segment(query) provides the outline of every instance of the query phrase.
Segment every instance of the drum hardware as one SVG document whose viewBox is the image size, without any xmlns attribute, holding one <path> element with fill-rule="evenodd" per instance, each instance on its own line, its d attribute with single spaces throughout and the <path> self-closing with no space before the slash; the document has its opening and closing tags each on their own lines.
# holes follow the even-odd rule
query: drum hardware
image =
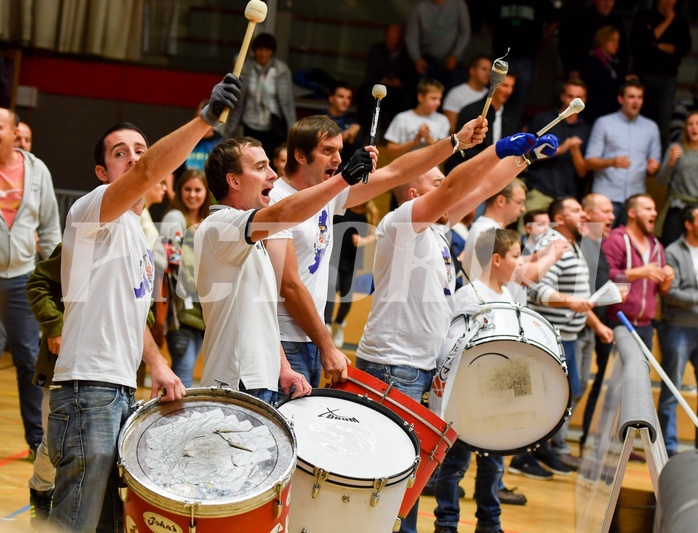
<svg viewBox="0 0 698 533">
<path fill-rule="evenodd" d="M 275 487 L 277 494 L 277 498 L 274 503 L 275 508 L 273 514 L 275 519 L 278 519 L 280 517 L 283 510 L 283 503 L 281 500 L 281 494 L 283 490 L 284 486 L 282 483 L 278 483 Z"/>
<path fill-rule="evenodd" d="M 388 397 L 390 392 L 392 389 L 394 384 L 392 379 L 388 382 L 388 386 L 387 388 L 384 392 L 379 402 L 382 406 L 383 401 Z"/>
<path fill-rule="evenodd" d="M 392 531 L 395 532 L 399 532 L 401 528 L 401 520 L 399 517 L 397 517 Z"/>
<path fill-rule="evenodd" d="M 212 390 L 219 389 L 232 389 L 231 385 L 228 383 L 219 379 L 215 378 L 214 377 L 214 381 L 217 382 L 218 386 L 216 387 L 211 387 Z"/>
<path fill-rule="evenodd" d="M 411 489 L 414 485 L 416 481 L 417 477 L 417 472 L 419 468 L 419 466 L 421 462 L 421 456 L 417 456 L 415 460 L 415 463 L 413 472 L 410 476 L 408 480 L 407 487 L 407 489 Z"/>
<path fill-rule="evenodd" d="M 346 494 L 341 497 L 343 503 L 350 503 L 351 499 L 349 495 Z"/>
<path fill-rule="evenodd" d="M 374 480 L 374 488 L 377 490 L 371 495 L 370 506 L 375 508 L 378 504 L 380 499 L 380 493 L 385 487 L 387 483 L 388 479 L 386 478 L 381 478 Z"/>
<path fill-rule="evenodd" d="M 448 433 L 453 423 L 452 421 L 448 422 L 444 430 L 440 435 L 438 440 L 436 444 L 429 454 L 428 458 L 430 462 L 435 459 L 435 455 L 438 449 L 441 442 L 446 441 L 450 449 L 452 443 L 448 443 L 446 435 Z M 421 456 L 420 459 L 421 462 Z"/>
<path fill-rule="evenodd" d="M 321 487 L 321 483 L 326 481 L 329 474 L 329 472 L 321 468 L 315 467 L 313 470 L 313 474 L 315 478 L 315 482 L 312 489 L 312 498 L 315 499 L 318 495 L 320 491 Z"/>
<path fill-rule="evenodd" d="M 185 501 L 183 505 L 185 509 L 190 508 L 190 516 L 189 533 L 196 533 L 196 529 L 197 529 L 195 516 L 197 508 L 201 502 L 197 501 Z"/>
</svg>

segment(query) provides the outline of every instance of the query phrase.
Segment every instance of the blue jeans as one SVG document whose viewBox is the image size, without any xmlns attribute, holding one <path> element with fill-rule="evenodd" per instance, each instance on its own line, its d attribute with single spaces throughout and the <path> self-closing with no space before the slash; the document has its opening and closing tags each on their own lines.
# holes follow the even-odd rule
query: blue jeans
<svg viewBox="0 0 698 533">
<path fill-rule="evenodd" d="M 313 388 L 319 387 L 322 373 L 322 369 L 319 349 L 311 342 L 282 341 L 281 343 L 289 363 L 295 371 L 302 374 Z"/>
<path fill-rule="evenodd" d="M 42 388 L 32 383 L 40 343 L 39 326 L 30 308 L 26 291 L 26 285 L 30 274 L 0 280 L 0 320 L 5 327 L 9 349 L 16 372 L 21 416 L 24 428 L 26 442 L 31 446 L 38 446 L 42 440 L 43 433 L 41 422 L 41 405 L 43 394 Z"/>
<path fill-rule="evenodd" d="M 190 388 L 192 385 L 192 381 L 194 369 L 198 356 L 201 351 L 203 343 L 204 332 L 197 329 L 182 325 L 179 329 L 186 329 L 190 334 L 189 341 L 183 354 L 178 357 L 171 353 L 172 361 L 172 370 L 181 380 L 185 387 Z"/>
<path fill-rule="evenodd" d="M 57 529 L 75 532 L 111 531 L 115 533 L 123 531 L 123 507 L 118 495 L 117 446 L 119 433 L 124 423 L 134 408 L 134 390 L 127 387 L 82 385 L 75 382 L 60 386 L 52 386 L 50 390 L 50 411 L 48 425 L 49 456 L 56 469 L 55 486 L 49 524 Z"/>
<path fill-rule="evenodd" d="M 676 387 L 680 389 L 684 372 L 689 361 L 693 367 L 694 373 L 698 379 L 698 328 L 680 326 L 664 323 L 659 329 L 659 337 L 662 355 L 661 366 Z M 662 382 L 658 408 L 658 419 L 663 433 L 667 451 L 670 457 L 678 452 L 678 434 L 676 410 L 678 401 L 666 385 Z M 696 445 L 698 448 L 698 429 L 696 429 Z"/>
<path fill-rule="evenodd" d="M 392 382 L 395 389 L 407 395 L 411 398 L 420 403 L 424 394 L 430 390 L 434 371 L 426 371 L 406 365 L 384 365 L 370 362 L 356 357 L 356 367 L 387 383 Z M 417 533 L 417 522 L 419 502 L 418 500 L 406 517 L 402 520 L 400 533 Z"/>
<path fill-rule="evenodd" d="M 576 363 L 575 341 L 562 341 L 563 348 L 567 364 L 568 376 L 569 382 L 570 380 L 571 392 L 573 401 L 579 399 L 581 392 L 581 385 L 577 362 Z"/>
<path fill-rule="evenodd" d="M 457 528 L 460 517 L 458 486 L 470 464 L 471 456 L 471 448 L 459 439 L 455 443 L 448 451 L 442 465 L 436 475 L 436 487 L 435 494 L 437 506 L 434 512 L 437 525 Z M 476 455 L 477 467 L 477 472 L 475 480 L 475 498 L 477 506 L 476 514 L 478 531 L 495 531 L 501 528 L 500 518 L 501 512 L 500 501 L 497 494 L 502 479 L 504 462 L 502 456 L 491 454 L 487 456 Z"/>
<path fill-rule="evenodd" d="M 278 393 L 274 391 L 267 389 L 246 389 L 242 381 L 239 381 L 239 390 L 255 397 L 271 405 L 277 401 L 278 397 Z"/>
</svg>

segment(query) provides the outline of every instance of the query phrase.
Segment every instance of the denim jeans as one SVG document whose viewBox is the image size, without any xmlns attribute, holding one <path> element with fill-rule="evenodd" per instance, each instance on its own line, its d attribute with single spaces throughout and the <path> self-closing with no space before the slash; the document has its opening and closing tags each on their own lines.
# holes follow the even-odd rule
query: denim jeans
<svg viewBox="0 0 698 533">
<path fill-rule="evenodd" d="M 182 325 L 180 329 L 186 329 L 191 334 L 184 353 L 179 357 L 175 357 L 172 353 L 172 371 L 179 377 L 186 388 L 190 388 L 192 385 L 193 374 L 196 361 L 202 348 L 204 332 L 197 329 Z"/>
<path fill-rule="evenodd" d="M 437 525 L 457 528 L 460 517 L 458 486 L 469 466 L 471 458 L 471 448 L 459 439 L 455 443 L 448 451 L 442 465 L 436 475 L 436 488 L 435 492 L 437 507 L 434 512 Z M 486 456 L 476 455 L 477 471 L 475 482 L 475 499 L 477 506 L 476 514 L 478 531 L 495 531 L 501 527 L 500 519 L 501 507 L 497 493 L 499 489 L 503 473 L 503 456 L 490 454 Z"/>
<path fill-rule="evenodd" d="M 680 326 L 664 323 L 659 329 L 659 337 L 662 355 L 661 366 L 676 387 L 680 389 L 684 372 L 687 364 L 690 360 L 693 367 L 694 373 L 698 379 L 698 328 Z M 658 417 L 669 457 L 678 452 L 678 434 L 676 410 L 678 401 L 666 385 L 662 382 L 658 406 Z M 696 445 L 698 448 L 698 429 L 696 429 Z"/>
<path fill-rule="evenodd" d="M 582 395 L 581 383 L 579 373 L 579 367 L 576 357 L 576 341 L 562 341 L 564 351 L 567 363 L 568 374 L 568 378 L 570 382 L 572 398 L 572 408 L 573 410 Z M 567 443 L 567 438 L 569 423 L 569 417 L 565 422 L 551 438 L 553 450 L 558 454 L 570 454 L 570 449 Z"/>
<path fill-rule="evenodd" d="M 356 367 L 387 383 L 392 382 L 395 389 L 407 395 L 421 404 L 423 395 L 430 390 L 434 371 L 426 371 L 406 365 L 383 365 L 356 358 Z M 417 522 L 419 502 L 418 500 L 406 517 L 402 520 L 400 533 L 417 533 Z"/>
<path fill-rule="evenodd" d="M 50 389 L 50 411 L 48 423 L 49 456 L 56 469 L 56 476 L 52 510 L 49 517 L 49 524 L 56 529 L 77 532 L 111 531 L 115 533 L 123 531 L 123 507 L 118 495 L 117 446 L 119 433 L 125 421 L 134 409 L 134 391 L 128 387 L 81 385 L 76 382 L 61 386 L 54 385 Z"/>
<path fill-rule="evenodd" d="M 598 399 L 604 382 L 604 378 L 608 362 L 613 345 L 612 343 L 607 344 L 603 343 L 599 337 L 595 335 L 595 345 L 597 370 L 594 381 L 587 397 L 583 419 L 582 433 L 580 437 L 580 449 L 583 449 L 589 430 Z"/>
<path fill-rule="evenodd" d="M 41 405 L 43 393 L 42 388 L 32 383 L 40 343 L 39 326 L 30 308 L 26 291 L 26 285 L 30 274 L 12 278 L 0 279 L 0 320 L 5 326 L 9 348 L 16 371 L 21 416 L 24 428 L 26 442 L 31 446 L 37 446 L 41 442 L 43 434 L 41 423 Z"/>
<path fill-rule="evenodd" d="M 322 369 L 319 349 L 311 342 L 282 341 L 281 343 L 289 363 L 295 371 L 302 374 L 313 388 L 319 387 L 322 373 Z"/>
<path fill-rule="evenodd" d="M 278 397 L 278 393 L 274 391 L 267 389 L 246 389 L 242 381 L 239 381 L 239 390 L 255 397 L 271 405 L 277 401 Z"/>
<path fill-rule="evenodd" d="M 33 466 L 33 473 L 28 483 L 29 488 L 40 492 L 51 491 L 54 487 L 55 475 L 56 471 L 50 460 L 48 453 L 48 418 L 50 410 L 49 400 L 50 396 L 48 389 L 43 389 L 42 408 L 42 426 L 44 431 L 44 435 L 41 443 L 37 450 Z"/>
</svg>

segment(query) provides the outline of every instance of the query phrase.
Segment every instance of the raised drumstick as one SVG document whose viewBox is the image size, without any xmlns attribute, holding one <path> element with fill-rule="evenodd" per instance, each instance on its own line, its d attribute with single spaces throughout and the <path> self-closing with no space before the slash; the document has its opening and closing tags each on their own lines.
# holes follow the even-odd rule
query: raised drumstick
<svg viewBox="0 0 698 533">
<path fill-rule="evenodd" d="M 574 98 L 570 103 L 567 108 L 563 111 L 552 121 L 537 132 L 536 135 L 538 138 L 544 134 L 557 124 L 563 120 L 574 114 L 581 112 L 585 107 L 584 102 L 579 98 Z"/>
<path fill-rule="evenodd" d="M 239 78 L 248 52 L 256 24 L 263 22 L 267 14 L 267 4 L 260 0 L 250 0 L 247 5 L 244 13 L 248 23 L 246 31 L 237 60 L 232 73 Z M 219 123 L 226 123 L 229 112 L 229 108 L 225 108 L 219 118 Z"/>
<path fill-rule="evenodd" d="M 376 135 L 380 111 L 380 102 L 387 94 L 387 89 L 385 85 L 379 84 L 374 84 L 372 91 L 372 95 L 375 99 L 375 107 L 372 119 L 372 122 L 370 130 L 369 145 L 375 146 Z M 367 184 L 368 178 L 368 173 L 363 178 L 363 182 Z"/>
<path fill-rule="evenodd" d="M 504 56 L 493 61 L 490 73 L 490 83 L 488 93 L 481 116 L 485 121 L 494 93 L 507 75 L 509 66 L 507 61 L 503 60 L 508 54 L 511 48 L 508 48 Z M 472 148 L 476 143 L 470 143 L 465 145 L 465 149 Z"/>
</svg>

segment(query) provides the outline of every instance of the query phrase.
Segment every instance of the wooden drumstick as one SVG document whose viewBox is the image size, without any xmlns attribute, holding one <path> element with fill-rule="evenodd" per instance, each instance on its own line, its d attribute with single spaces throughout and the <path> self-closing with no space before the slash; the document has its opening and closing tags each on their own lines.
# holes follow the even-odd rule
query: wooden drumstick
<svg viewBox="0 0 698 533">
<path fill-rule="evenodd" d="M 242 70 L 248 51 L 256 25 L 264 21 L 267 14 L 267 4 L 260 0 L 250 0 L 247 5 L 244 13 L 248 23 L 247 29 L 245 34 L 237 60 L 233 70 L 233 74 L 238 77 L 241 75 Z M 225 108 L 219 118 L 219 123 L 226 123 L 229 112 L 229 108 Z"/>
<path fill-rule="evenodd" d="M 508 73 L 509 64 L 504 59 L 509 53 L 510 49 L 508 47 L 506 54 L 500 58 L 494 60 L 491 68 L 490 77 L 490 84 L 488 94 L 481 115 L 485 121 L 494 94 Z M 464 147 L 467 149 L 475 146 L 475 143 L 469 143 Z"/>
</svg>

